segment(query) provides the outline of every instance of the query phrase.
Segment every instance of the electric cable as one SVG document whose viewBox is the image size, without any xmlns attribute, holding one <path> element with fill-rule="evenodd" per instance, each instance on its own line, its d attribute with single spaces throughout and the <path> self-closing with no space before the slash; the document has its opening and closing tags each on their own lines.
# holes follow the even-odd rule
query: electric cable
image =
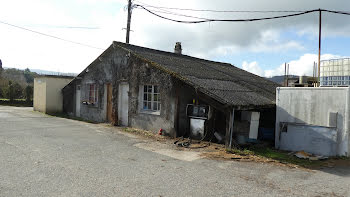
<svg viewBox="0 0 350 197">
<path fill-rule="evenodd" d="M 148 7 L 160 9 L 178 10 L 185 11 L 204 12 L 208 12 L 227 13 L 275 13 L 290 12 L 288 13 L 297 12 L 304 12 L 305 10 L 267 10 L 252 10 L 248 11 L 240 10 L 219 10 L 201 9 L 197 9 L 179 8 L 167 7 L 155 6 L 144 3 L 140 1 L 134 0 L 142 5 Z"/>
<path fill-rule="evenodd" d="M 82 43 L 69 40 L 55 36 L 48 34 L 33 30 L 23 27 L 16 25 L 11 24 L 3 21 L 0 21 L 1 24 L 4 24 L 10 26 L 27 31 L 38 34 L 48 37 L 49 37 L 63 41 L 79 45 L 91 48 L 102 50 L 104 50 L 104 49 L 90 45 Z"/>
<path fill-rule="evenodd" d="M 136 9 L 137 8 L 139 7 L 156 16 L 163 19 L 175 22 L 182 23 L 187 23 L 189 24 L 211 22 L 249 22 L 265 20 L 269 20 L 283 18 L 291 17 L 296 16 L 303 15 L 314 12 L 319 11 L 321 11 L 319 9 L 315 10 L 310 10 L 298 13 L 293 14 L 276 16 L 272 17 L 255 18 L 247 19 L 206 19 L 202 20 L 192 21 L 179 20 L 165 17 L 154 12 L 148 9 L 141 5 L 135 4 Z"/>
<path fill-rule="evenodd" d="M 256 18 L 244 19 L 216 19 L 202 18 L 202 20 L 193 21 L 181 20 L 170 18 L 160 15 L 153 11 L 141 5 L 137 4 L 135 4 L 136 9 L 137 8 L 141 8 L 154 15 L 160 18 L 171 21 L 180 23 L 195 24 L 209 22 L 249 22 L 267 20 L 271 20 L 276 19 L 285 18 L 303 15 L 315 12 L 321 12 L 323 11 L 337 14 L 350 15 L 350 12 L 336 11 L 322 9 L 319 9 L 309 10 L 297 13 L 292 14 L 284 15 L 269 17 Z M 191 17 L 195 18 L 192 16 L 191 16 Z"/>
</svg>

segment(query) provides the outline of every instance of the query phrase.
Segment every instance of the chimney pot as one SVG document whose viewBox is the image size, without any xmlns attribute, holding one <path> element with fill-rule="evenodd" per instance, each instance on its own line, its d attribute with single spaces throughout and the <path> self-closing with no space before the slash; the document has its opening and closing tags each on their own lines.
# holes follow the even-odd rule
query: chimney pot
<svg viewBox="0 0 350 197">
<path fill-rule="evenodd" d="M 175 48 L 174 49 L 174 53 L 178 54 L 182 54 L 182 49 L 181 42 L 176 42 Z"/>
</svg>

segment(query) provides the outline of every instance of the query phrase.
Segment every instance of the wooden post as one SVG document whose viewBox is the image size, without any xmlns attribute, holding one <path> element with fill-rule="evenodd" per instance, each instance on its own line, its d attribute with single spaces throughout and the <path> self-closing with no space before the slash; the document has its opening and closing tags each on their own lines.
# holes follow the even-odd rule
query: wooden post
<svg viewBox="0 0 350 197">
<path fill-rule="evenodd" d="M 128 15 L 127 22 L 126 37 L 126 43 L 128 43 L 129 45 L 130 33 L 131 17 L 132 12 L 131 8 L 132 10 L 132 4 L 131 0 L 128 0 Z"/>
</svg>

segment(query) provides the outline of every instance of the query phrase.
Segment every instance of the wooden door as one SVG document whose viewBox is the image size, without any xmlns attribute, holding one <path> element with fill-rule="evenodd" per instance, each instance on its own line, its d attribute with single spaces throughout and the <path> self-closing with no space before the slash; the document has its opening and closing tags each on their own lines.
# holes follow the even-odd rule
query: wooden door
<svg viewBox="0 0 350 197">
<path fill-rule="evenodd" d="M 112 113 L 113 109 L 113 100 L 112 102 L 113 89 L 111 84 L 107 84 L 107 121 L 109 122 L 113 122 L 113 117 Z"/>
</svg>

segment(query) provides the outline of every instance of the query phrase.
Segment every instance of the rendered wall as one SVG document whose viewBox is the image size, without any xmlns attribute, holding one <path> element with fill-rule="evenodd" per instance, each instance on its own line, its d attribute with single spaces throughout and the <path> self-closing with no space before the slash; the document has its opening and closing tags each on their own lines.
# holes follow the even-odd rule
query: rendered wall
<svg viewBox="0 0 350 197">
<path fill-rule="evenodd" d="M 111 49 L 100 58 L 91 66 L 89 66 L 88 71 L 81 74 L 81 80 L 77 81 L 77 85 L 81 85 L 81 99 L 88 98 L 88 91 L 83 87 L 90 83 L 98 84 L 98 105 L 81 105 L 80 114 L 83 119 L 99 122 L 107 122 L 106 99 L 107 92 L 105 87 L 107 83 L 111 83 L 113 88 L 113 94 L 112 98 L 113 104 L 113 110 L 114 124 L 119 125 L 118 116 L 118 98 L 119 84 L 124 83 L 129 83 L 129 94 L 128 92 L 129 102 L 128 126 L 157 132 L 161 127 L 167 135 L 175 135 L 174 121 L 175 117 L 175 92 L 173 86 L 173 78 L 168 74 L 159 70 L 154 68 L 146 62 L 132 55 L 127 52 L 116 47 Z M 144 85 L 159 85 L 161 96 L 161 110 L 159 114 L 151 114 L 140 111 L 140 101 L 142 97 L 140 94 L 140 86 Z"/>
<path fill-rule="evenodd" d="M 33 102 L 33 107 L 35 111 L 39 111 L 45 113 L 46 113 L 46 80 L 43 78 L 35 78 L 34 81 L 34 85 Z"/>
<path fill-rule="evenodd" d="M 45 113 L 49 113 L 62 112 L 63 106 L 63 101 L 62 88 L 66 86 L 72 79 L 73 78 L 67 77 L 68 78 L 57 76 L 46 76 L 44 77 L 38 77 L 34 79 L 34 87 L 33 106 L 35 111 L 39 111 Z"/>
<path fill-rule="evenodd" d="M 331 156 L 336 155 L 349 155 L 349 140 L 348 136 L 349 128 L 349 88 L 332 87 L 328 88 L 277 88 L 276 97 L 276 120 L 275 147 L 284 150 L 288 150 L 295 151 L 302 150 L 313 153 Z"/>
<path fill-rule="evenodd" d="M 170 75 L 157 69 L 145 62 L 136 58 L 131 57 L 129 60 L 129 68 L 124 71 L 129 72 L 127 80 L 129 83 L 129 125 L 137 128 L 144 129 L 156 132 L 160 129 L 163 129 L 165 134 L 169 135 L 174 136 L 176 135 L 175 126 L 175 90 L 174 86 L 173 79 Z M 159 86 L 161 101 L 161 108 L 159 113 L 150 113 L 142 110 L 142 102 L 143 98 L 142 89 L 144 85 L 155 85 Z"/>
<path fill-rule="evenodd" d="M 49 113 L 62 112 L 63 108 L 63 101 L 62 88 L 66 86 L 72 79 L 70 78 L 53 78 L 47 77 L 49 78 L 45 78 L 46 82 L 46 113 Z"/>
</svg>

